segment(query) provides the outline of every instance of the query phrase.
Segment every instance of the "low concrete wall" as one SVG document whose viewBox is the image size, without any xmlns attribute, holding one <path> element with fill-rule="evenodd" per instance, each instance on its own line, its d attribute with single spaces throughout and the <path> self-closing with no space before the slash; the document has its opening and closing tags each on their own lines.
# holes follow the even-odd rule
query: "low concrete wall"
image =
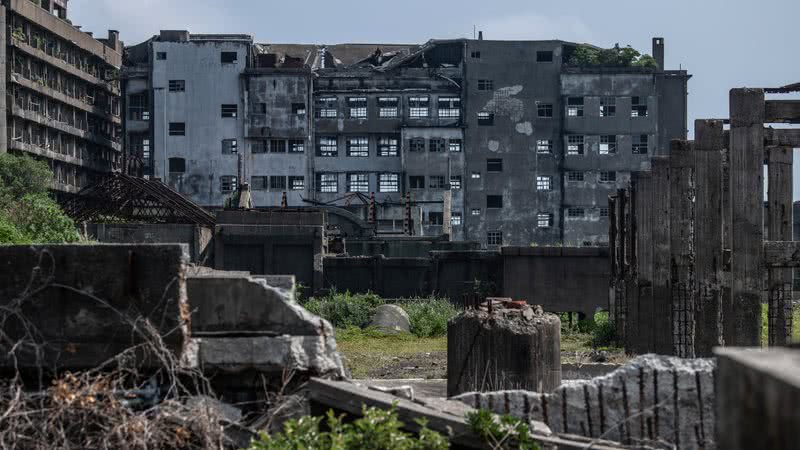
<svg viewBox="0 0 800 450">
<path fill-rule="evenodd" d="M 166 243 L 187 244 L 189 252 L 190 260 L 195 263 L 213 265 L 213 259 L 211 242 L 213 235 L 213 229 L 204 226 L 187 224 L 150 224 L 146 223 L 130 224 L 113 224 L 89 223 L 86 228 L 88 235 L 93 239 L 102 243 L 112 243 L 116 244 L 125 243 L 137 244 L 142 243 L 154 244 L 159 243 Z"/>
<path fill-rule="evenodd" d="M 431 291 L 428 280 L 430 268 L 430 260 L 426 258 L 386 258 L 382 256 L 366 257 L 325 257 L 324 262 L 324 285 L 326 289 L 335 289 L 340 292 L 349 291 L 353 293 L 373 292 L 383 297 L 392 298 L 427 296 Z"/>
</svg>

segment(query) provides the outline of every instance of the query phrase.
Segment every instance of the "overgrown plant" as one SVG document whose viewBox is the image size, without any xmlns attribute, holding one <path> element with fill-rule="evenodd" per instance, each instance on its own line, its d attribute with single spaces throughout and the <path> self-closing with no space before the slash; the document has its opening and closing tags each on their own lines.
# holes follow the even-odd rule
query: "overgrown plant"
<svg viewBox="0 0 800 450">
<path fill-rule="evenodd" d="M 638 67 L 659 68 L 656 60 L 651 56 L 646 54 L 642 54 L 630 46 L 621 47 L 617 43 L 614 47 L 607 49 L 602 49 L 587 45 L 578 45 L 569 60 L 569 65 L 580 66 L 621 67 Z"/>
<path fill-rule="evenodd" d="M 483 439 L 493 450 L 517 449 L 528 450 L 537 450 L 541 448 L 532 438 L 529 424 L 519 419 L 509 415 L 497 416 L 486 410 L 478 410 L 478 411 L 470 413 L 465 417 L 473 432 Z"/>
</svg>

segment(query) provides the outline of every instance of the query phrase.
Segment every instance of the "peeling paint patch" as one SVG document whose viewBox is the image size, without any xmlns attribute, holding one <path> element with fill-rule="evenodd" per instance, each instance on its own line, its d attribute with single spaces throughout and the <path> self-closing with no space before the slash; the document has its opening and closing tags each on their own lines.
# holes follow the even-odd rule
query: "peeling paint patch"
<svg viewBox="0 0 800 450">
<path fill-rule="evenodd" d="M 529 136 L 532 135 L 533 131 L 533 127 L 531 123 L 526 121 L 527 122 L 517 123 L 516 126 L 516 131 L 519 133 L 524 134 Z"/>
<path fill-rule="evenodd" d="M 483 109 L 486 111 L 492 112 L 497 116 L 507 116 L 516 122 L 520 121 L 524 115 L 524 104 L 522 100 L 514 97 L 523 91 L 523 86 L 518 85 L 501 88 L 495 91 L 492 99 L 487 102 Z"/>
<path fill-rule="evenodd" d="M 488 143 L 488 149 L 493 152 L 497 152 L 499 149 L 500 145 L 499 141 L 491 140 Z"/>
</svg>

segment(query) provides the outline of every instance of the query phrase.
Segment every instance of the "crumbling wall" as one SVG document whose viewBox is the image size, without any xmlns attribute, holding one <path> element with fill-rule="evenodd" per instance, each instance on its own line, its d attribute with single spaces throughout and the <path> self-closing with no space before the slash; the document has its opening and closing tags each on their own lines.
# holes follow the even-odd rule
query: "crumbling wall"
<svg viewBox="0 0 800 450">
<path fill-rule="evenodd" d="M 191 261 L 203 264 L 212 264 L 210 242 L 214 231 L 208 227 L 188 224 L 150 224 L 146 223 L 130 224 L 119 224 L 89 223 L 87 227 L 87 233 L 91 238 L 104 243 L 172 243 L 187 244 Z"/>
</svg>

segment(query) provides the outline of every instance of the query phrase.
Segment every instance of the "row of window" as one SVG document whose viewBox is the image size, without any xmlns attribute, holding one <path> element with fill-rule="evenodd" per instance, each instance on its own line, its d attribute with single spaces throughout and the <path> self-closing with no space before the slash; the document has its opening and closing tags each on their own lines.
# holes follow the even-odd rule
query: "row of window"
<svg viewBox="0 0 800 450">
<path fill-rule="evenodd" d="M 536 62 L 554 62 L 554 54 L 552 50 L 546 51 L 536 51 Z M 481 59 L 481 51 L 472 51 L 470 55 L 474 59 Z"/>
<path fill-rule="evenodd" d="M 305 180 L 304 176 L 294 176 L 275 175 L 271 176 L 251 176 L 251 190 L 270 190 L 275 191 L 296 190 L 305 190 Z"/>
<path fill-rule="evenodd" d="M 409 175 L 408 180 L 409 189 L 447 189 L 458 190 L 462 188 L 462 176 L 450 176 L 448 185 L 446 176 L 442 175 L 428 175 L 427 180 L 428 182 L 426 186 L 426 178 L 423 174 L 419 176 L 413 175 Z"/>
<path fill-rule="evenodd" d="M 339 193 L 339 177 L 337 173 L 328 173 L 320 172 L 315 175 L 317 192 L 326 193 Z M 400 192 L 400 175 L 396 173 L 377 173 L 378 188 L 378 192 L 385 193 L 395 193 Z M 346 192 L 369 192 L 369 173 L 348 173 L 346 179 L 347 181 Z"/>
<path fill-rule="evenodd" d="M 610 96 L 600 97 L 600 104 L 597 112 L 599 117 L 615 117 L 617 113 L 616 97 Z M 583 97 L 568 97 L 566 113 L 568 117 L 583 117 L 585 110 Z M 631 106 L 630 117 L 648 117 L 647 99 L 634 95 L 631 99 Z M 550 116 L 552 116 L 552 104 L 550 110 Z"/>
<path fill-rule="evenodd" d="M 598 154 L 603 155 L 612 155 L 617 153 L 618 147 L 618 142 L 617 135 L 600 135 L 599 142 Z M 581 155 L 585 154 L 585 148 L 586 136 L 580 135 L 567 135 L 567 155 Z M 633 135 L 632 138 L 631 150 L 632 154 L 648 154 L 650 139 L 649 135 L 643 135 Z M 552 140 L 537 140 L 537 153 L 552 153 Z"/>
<path fill-rule="evenodd" d="M 451 152 L 462 152 L 462 139 L 456 139 L 447 140 L 440 138 L 432 138 L 427 140 L 420 138 L 409 139 L 409 152 L 423 152 L 427 150 L 431 152 L 445 152 L 445 148 Z M 370 157 L 369 137 L 364 136 L 345 137 L 346 155 L 350 157 Z M 400 139 L 395 136 L 378 136 L 376 144 L 376 155 L 388 157 L 399 156 Z M 337 157 L 339 153 L 338 137 L 334 136 L 322 136 L 317 139 L 316 155 L 322 157 Z"/>
<path fill-rule="evenodd" d="M 431 97 L 427 95 L 407 96 L 406 109 L 408 118 L 427 118 L 431 116 Z M 344 117 L 356 119 L 365 119 L 369 117 L 370 108 L 367 97 L 346 97 Z M 456 96 L 439 96 L 437 100 L 437 117 L 457 119 L 461 114 L 461 98 Z M 391 96 L 377 97 L 377 118 L 399 118 L 401 114 L 401 97 Z M 317 118 L 339 118 L 339 99 L 335 96 L 322 96 L 317 98 L 315 102 Z"/>
<path fill-rule="evenodd" d="M 233 64 L 237 63 L 238 59 L 238 52 L 224 51 L 220 53 L 220 64 Z M 165 61 L 169 58 L 167 52 L 156 52 L 156 61 Z"/>
</svg>

